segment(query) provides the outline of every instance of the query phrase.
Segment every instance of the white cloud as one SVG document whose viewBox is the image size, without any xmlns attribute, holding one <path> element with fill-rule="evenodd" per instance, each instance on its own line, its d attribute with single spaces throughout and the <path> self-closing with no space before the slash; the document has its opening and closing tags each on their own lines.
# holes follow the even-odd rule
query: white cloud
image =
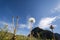
<svg viewBox="0 0 60 40">
<path fill-rule="evenodd" d="M 12 32 L 12 34 L 16 25 L 14 25 L 14 28 L 12 24 L 13 23 L 9 23 L 2 21 L 0 21 L 0 25 L 1 27 L 0 28 L 4 28 L 7 23 L 8 27 L 8 32 Z M 18 24 L 18 28 L 28 28 L 29 30 L 29 28 L 28 24 Z"/>
<path fill-rule="evenodd" d="M 8 32 L 13 32 L 13 30 L 12 23 L 8 23 L 3 21 L 0 21 L 0 25 L 1 27 L 0 28 L 4 28 L 6 24 L 7 26 L 8 24 Z"/>
<path fill-rule="evenodd" d="M 60 4 L 59 4 L 51 10 L 52 13 L 59 12 L 60 12 Z"/>
<path fill-rule="evenodd" d="M 0 21 L 0 24 L 4 25 L 8 24 L 6 22 L 2 21 Z"/>
<path fill-rule="evenodd" d="M 25 28 L 30 29 L 31 25 L 33 28 L 33 24 L 35 23 L 35 18 L 31 17 L 29 18 L 28 19 L 27 24 L 19 24 L 19 28 Z M 31 19 L 33 22 L 33 23 L 31 23 Z"/>
<path fill-rule="evenodd" d="M 14 29 L 14 27 L 17 25 L 13 25 L 15 26 L 13 27 L 12 23 L 8 23 L 4 21 L 0 21 L 0 27 L 1 25 L 0 29 L 1 28 L 5 27 L 6 23 L 8 26 L 8 31 L 13 33 Z M 28 24 L 18 24 L 18 28 L 25 28 L 30 29 L 30 23 L 26 23 Z"/>
<path fill-rule="evenodd" d="M 25 28 L 30 29 L 31 26 L 34 27 L 29 23 L 25 24 L 19 24 L 19 27 L 17 28 Z"/>
<path fill-rule="evenodd" d="M 48 17 L 46 18 L 42 18 L 39 23 L 39 27 L 45 29 L 45 28 L 49 28 L 50 24 L 54 21 L 55 21 L 56 17 L 51 18 L 53 17 Z"/>
<path fill-rule="evenodd" d="M 28 23 L 28 29 L 30 29 L 31 25 L 32 27 L 31 23 Z"/>
<path fill-rule="evenodd" d="M 19 24 L 19 28 L 24 28 L 28 26 L 25 24 Z"/>
</svg>

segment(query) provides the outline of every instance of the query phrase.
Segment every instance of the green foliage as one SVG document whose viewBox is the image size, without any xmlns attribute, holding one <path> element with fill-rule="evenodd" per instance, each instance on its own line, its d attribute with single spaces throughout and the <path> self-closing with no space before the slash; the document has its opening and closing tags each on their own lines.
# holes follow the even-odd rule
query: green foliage
<svg viewBox="0 0 60 40">
<path fill-rule="evenodd" d="M 12 37 L 13 39 L 13 34 L 8 32 L 7 30 L 4 29 L 6 28 L 0 30 L 0 40 L 13 40 Z M 16 35 L 16 40 L 31 40 L 29 39 L 34 40 L 36 39 L 33 37 L 29 38 L 31 37 L 28 37 L 20 35 Z"/>
<path fill-rule="evenodd" d="M 33 37 L 37 38 L 39 40 L 51 40 L 55 39 L 56 40 L 60 40 L 59 36 L 60 38 L 60 34 L 56 33 L 58 34 L 56 34 L 48 30 L 44 30 L 38 27 L 37 27 L 33 29 L 32 28 L 31 35 L 33 35 Z M 30 35 L 31 34 L 27 35 L 30 36 Z M 54 35 L 54 36 L 53 37 L 53 35 Z"/>
<path fill-rule="evenodd" d="M 33 29 L 33 31 L 31 33 L 33 35 L 31 37 L 28 37 L 28 36 L 23 36 L 23 35 L 16 35 L 16 40 L 54 40 L 52 39 L 52 32 L 49 31 L 48 30 L 43 30 L 39 28 L 35 28 L 35 29 Z M 13 36 L 14 34 L 8 32 L 7 26 L 5 26 L 4 28 L 0 28 L 0 40 L 13 40 L 12 38 L 13 38 Z M 57 35 L 56 35 L 57 36 Z M 58 37 L 57 38 L 58 38 Z"/>
<path fill-rule="evenodd" d="M 2 28 L 0 28 L 0 40 L 14 40 L 12 39 L 14 34 L 8 32 L 8 25 L 6 25 Z M 16 35 L 16 40 L 31 40 L 29 39 L 34 40 L 36 39 L 33 37 L 29 38 L 31 37 L 28 37 L 20 35 Z"/>
</svg>

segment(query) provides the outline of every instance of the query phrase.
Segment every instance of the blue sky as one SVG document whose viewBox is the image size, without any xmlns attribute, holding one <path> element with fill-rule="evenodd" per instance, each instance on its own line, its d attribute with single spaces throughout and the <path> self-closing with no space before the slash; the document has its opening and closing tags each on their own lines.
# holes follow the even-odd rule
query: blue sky
<svg viewBox="0 0 60 40">
<path fill-rule="evenodd" d="M 43 29 L 51 30 L 49 28 L 50 24 L 53 24 L 55 27 L 54 31 L 55 33 L 59 33 L 60 35 L 60 30 L 59 32 L 60 28 L 60 0 L 0 0 L 0 25 L 3 24 L 3 25 L 8 24 L 9 26 L 9 30 L 11 28 L 12 20 L 12 16 L 14 16 L 15 20 L 14 19 L 16 25 L 16 16 L 19 16 L 19 26 L 17 32 L 17 34 L 21 34 L 28 35 L 30 31 L 29 30 L 28 23 L 28 19 L 31 17 L 35 18 L 36 21 L 33 28 L 37 27 L 38 26 Z"/>
</svg>

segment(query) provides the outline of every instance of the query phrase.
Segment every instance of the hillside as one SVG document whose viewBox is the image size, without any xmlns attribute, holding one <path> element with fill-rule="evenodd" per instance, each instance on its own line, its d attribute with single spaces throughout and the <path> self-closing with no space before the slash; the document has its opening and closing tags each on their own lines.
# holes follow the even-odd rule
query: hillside
<svg viewBox="0 0 60 40">
<path fill-rule="evenodd" d="M 31 35 L 32 35 L 31 38 L 31 40 L 43 40 L 41 39 L 46 40 L 47 39 L 52 40 L 53 38 L 53 33 L 52 32 L 48 30 L 44 30 L 38 27 L 34 28 L 31 32 Z M 14 34 L 8 32 L 2 31 L 0 31 L 0 40 L 14 40 L 12 39 Z M 16 35 L 16 40 L 30 40 L 30 37 L 27 36 L 30 36 L 30 35 L 26 36 L 22 35 Z M 55 38 L 56 40 L 60 40 L 60 34 L 56 33 L 54 33 Z"/>
<path fill-rule="evenodd" d="M 51 39 L 52 40 L 53 38 L 53 33 L 52 32 L 48 30 L 44 30 L 38 27 L 34 28 L 31 32 L 31 35 L 36 38 L 45 39 L 43 40 L 47 39 Z M 54 33 L 55 38 L 56 40 L 60 40 L 60 34 L 56 33 Z M 28 36 L 29 36 L 29 35 L 28 34 Z"/>
<path fill-rule="evenodd" d="M 0 31 L 0 40 L 13 40 L 12 37 L 13 39 L 13 34 L 11 33 Z M 30 37 L 25 36 L 21 35 L 16 35 L 16 40 L 30 40 Z M 35 38 L 33 36 L 31 40 L 35 40 Z"/>
</svg>

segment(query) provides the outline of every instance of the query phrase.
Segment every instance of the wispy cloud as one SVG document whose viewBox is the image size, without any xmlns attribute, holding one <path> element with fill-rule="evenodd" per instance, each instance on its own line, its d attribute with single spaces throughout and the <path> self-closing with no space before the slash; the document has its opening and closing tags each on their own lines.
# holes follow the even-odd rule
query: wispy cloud
<svg viewBox="0 0 60 40">
<path fill-rule="evenodd" d="M 58 17 L 45 17 L 47 18 L 42 18 L 39 23 L 39 27 L 45 29 L 45 28 L 49 28 L 50 24 L 54 21 L 56 21 L 54 20 Z M 56 26 L 55 24 L 54 26 Z"/>
<path fill-rule="evenodd" d="M 6 24 L 7 25 L 8 25 L 7 29 L 8 27 L 8 32 L 13 32 L 13 30 L 12 23 L 8 23 L 3 21 L 0 21 L 0 28 L 4 28 Z"/>
<path fill-rule="evenodd" d="M 35 24 L 35 18 L 31 17 L 29 18 L 28 19 L 28 20 L 26 24 L 19 24 L 19 27 L 22 28 L 26 28 L 30 29 L 31 25 L 33 27 L 34 22 Z M 32 24 L 31 22 L 32 20 Z"/>
<path fill-rule="evenodd" d="M 26 23 L 28 24 L 19 24 L 19 27 L 17 28 L 25 28 L 30 29 L 30 26 L 34 27 L 31 25 L 29 24 L 31 23 Z"/>
<path fill-rule="evenodd" d="M 60 12 L 60 4 L 57 5 L 57 6 L 52 9 L 51 10 L 52 13 L 59 12 Z"/>
<path fill-rule="evenodd" d="M 9 32 L 13 33 L 14 31 L 14 27 L 17 25 L 13 25 L 15 26 L 13 27 L 12 23 L 9 23 L 4 21 L 0 21 L 0 28 L 3 28 L 4 32 L 5 31 L 4 27 L 6 26 L 4 25 L 8 25 L 8 29 L 7 27 L 8 32 Z M 15 33 L 19 35 L 21 34 L 19 32 L 23 33 L 20 35 L 26 35 L 25 34 L 25 33 L 27 34 L 29 34 L 29 32 L 26 33 L 26 32 L 24 33 L 23 31 L 21 31 L 25 28 L 30 29 L 28 23 L 26 24 L 18 24 L 18 27 L 16 31 L 18 31 Z M 18 29 L 20 28 L 23 29 L 21 30 Z"/>
<path fill-rule="evenodd" d="M 27 24 L 19 24 L 19 28 L 23 28 L 27 27 Z"/>
<path fill-rule="evenodd" d="M 15 26 L 13 27 L 12 23 L 4 22 L 6 21 L 0 21 L 0 28 L 2 28 L 6 26 L 4 25 L 8 25 L 8 31 L 13 33 L 14 29 L 14 27 L 17 25 L 13 25 Z M 27 24 L 18 24 L 18 28 L 20 28 L 24 29 L 25 28 L 30 29 L 30 27 L 29 23 L 25 23 Z M 18 30 L 18 29 L 17 28 L 17 30 Z"/>
</svg>

